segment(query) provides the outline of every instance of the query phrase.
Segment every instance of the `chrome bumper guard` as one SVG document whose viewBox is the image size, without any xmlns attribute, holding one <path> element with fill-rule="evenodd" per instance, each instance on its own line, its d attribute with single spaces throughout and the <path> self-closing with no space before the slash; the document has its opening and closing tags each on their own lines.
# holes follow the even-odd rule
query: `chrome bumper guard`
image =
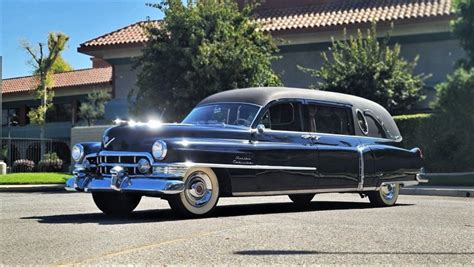
<svg viewBox="0 0 474 267">
<path fill-rule="evenodd" d="M 178 194 L 184 191 L 184 184 L 182 180 L 171 180 L 167 178 L 140 176 L 129 177 L 120 166 L 112 168 L 110 177 L 94 177 L 87 174 L 85 169 L 79 168 L 73 171 L 74 176 L 66 181 L 65 189 L 68 191 L 82 191 L 86 192 L 103 191 L 108 191 L 128 193 L 148 193 L 171 194 Z"/>
</svg>

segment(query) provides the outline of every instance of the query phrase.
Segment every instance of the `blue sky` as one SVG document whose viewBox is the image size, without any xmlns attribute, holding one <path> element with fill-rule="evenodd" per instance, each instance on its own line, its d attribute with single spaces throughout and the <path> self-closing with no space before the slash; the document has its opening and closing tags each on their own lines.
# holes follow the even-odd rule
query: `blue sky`
<svg viewBox="0 0 474 267">
<path fill-rule="evenodd" d="M 3 58 L 3 78 L 31 75 L 32 67 L 27 64 L 29 57 L 19 44 L 23 40 L 27 40 L 31 43 L 46 42 L 48 32 L 59 31 L 66 33 L 70 38 L 67 48 L 63 53 L 63 58 L 72 65 L 74 69 L 87 68 L 91 66 L 89 57 L 76 51 L 80 43 L 141 20 L 145 20 L 148 16 L 152 19 L 159 19 L 164 16 L 158 9 L 146 7 L 144 3 L 157 2 L 152 0 L 0 0 L 0 41 L 0 54 Z"/>
</svg>

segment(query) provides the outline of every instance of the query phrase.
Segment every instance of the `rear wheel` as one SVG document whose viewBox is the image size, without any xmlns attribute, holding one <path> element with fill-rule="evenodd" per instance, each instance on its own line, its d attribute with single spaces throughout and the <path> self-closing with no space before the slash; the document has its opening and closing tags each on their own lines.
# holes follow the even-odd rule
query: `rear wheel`
<svg viewBox="0 0 474 267">
<path fill-rule="evenodd" d="M 387 184 L 383 186 L 382 186 L 379 191 L 368 192 L 368 194 L 367 194 L 372 205 L 376 207 L 386 207 L 395 205 L 396 202 L 398 198 L 400 188 L 400 184 Z"/>
<path fill-rule="evenodd" d="M 178 216 L 183 218 L 202 217 L 211 213 L 217 204 L 219 196 L 219 185 L 217 177 L 211 168 L 193 168 L 187 172 L 184 178 L 185 188 L 183 192 L 179 194 L 170 196 L 168 197 L 168 201 L 171 208 Z"/>
<path fill-rule="evenodd" d="M 142 195 L 129 194 L 125 194 L 117 192 L 92 192 L 93 199 L 96 205 L 103 213 L 111 215 L 126 215 L 131 213 L 138 205 L 141 199 Z"/>
<path fill-rule="evenodd" d="M 315 194 L 295 194 L 293 195 L 289 195 L 289 198 L 293 201 L 295 205 L 300 206 L 306 206 L 310 204 L 312 199 L 314 198 Z"/>
</svg>

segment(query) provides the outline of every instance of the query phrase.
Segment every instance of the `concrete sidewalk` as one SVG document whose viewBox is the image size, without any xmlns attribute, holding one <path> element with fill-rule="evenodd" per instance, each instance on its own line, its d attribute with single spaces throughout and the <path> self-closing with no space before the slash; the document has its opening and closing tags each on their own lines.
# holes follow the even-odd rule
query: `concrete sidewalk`
<svg viewBox="0 0 474 267">
<path fill-rule="evenodd" d="M 413 186 L 401 188 L 400 194 L 407 195 L 419 195 L 440 196 L 463 197 L 474 197 L 474 187 L 463 187 L 441 186 L 427 186 L 423 185 L 421 186 Z"/>
</svg>

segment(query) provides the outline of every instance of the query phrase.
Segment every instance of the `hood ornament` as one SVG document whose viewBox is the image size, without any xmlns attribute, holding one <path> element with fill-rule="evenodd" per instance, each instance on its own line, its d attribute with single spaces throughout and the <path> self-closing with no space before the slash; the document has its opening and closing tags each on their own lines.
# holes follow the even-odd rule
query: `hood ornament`
<svg viewBox="0 0 474 267">
<path fill-rule="evenodd" d="M 115 137 L 110 139 L 109 138 L 106 134 L 103 138 L 103 140 L 104 148 L 108 148 L 106 147 L 110 145 L 110 143 L 112 143 L 115 139 Z"/>
</svg>

